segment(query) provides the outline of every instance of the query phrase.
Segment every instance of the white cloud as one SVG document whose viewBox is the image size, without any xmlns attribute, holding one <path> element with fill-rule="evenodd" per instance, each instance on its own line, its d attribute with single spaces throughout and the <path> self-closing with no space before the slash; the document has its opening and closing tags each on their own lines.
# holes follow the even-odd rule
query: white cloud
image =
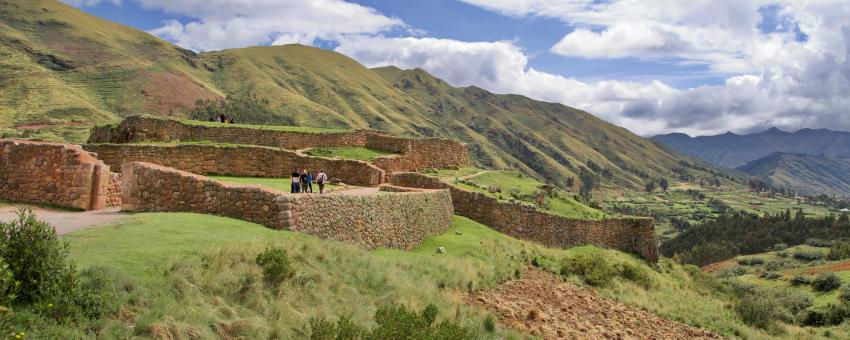
<svg viewBox="0 0 850 340">
<path fill-rule="evenodd" d="M 372 8 L 339 0 L 131 0 L 144 7 L 181 15 L 195 20 L 182 23 L 176 20 L 170 20 L 150 32 L 174 42 L 182 47 L 198 51 L 202 51 L 270 44 L 298 43 L 311 44 L 317 39 L 336 40 L 342 35 L 353 34 L 371 34 L 406 27 L 401 19 L 385 16 Z M 70 2 L 77 5 L 92 5 L 102 1 L 110 1 L 120 3 L 121 0 L 75 0 Z"/>
</svg>

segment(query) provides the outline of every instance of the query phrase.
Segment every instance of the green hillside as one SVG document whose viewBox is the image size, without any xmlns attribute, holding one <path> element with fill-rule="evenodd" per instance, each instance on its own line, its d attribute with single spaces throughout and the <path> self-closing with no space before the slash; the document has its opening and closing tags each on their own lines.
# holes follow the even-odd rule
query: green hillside
<svg viewBox="0 0 850 340">
<path fill-rule="evenodd" d="M 804 194 L 813 195 L 823 194 L 843 196 L 850 193 L 850 160 L 825 156 L 819 156 L 799 154 L 779 153 L 777 152 L 746 164 L 737 169 L 752 175 L 760 177 L 777 186 L 790 188 Z"/>
<path fill-rule="evenodd" d="M 321 49 L 297 45 L 243 48 L 195 54 L 140 31 L 91 16 L 53 0 L 0 0 L 0 90 L 0 131 L 1 135 L 81 142 L 92 124 L 117 121 L 123 116 L 144 113 L 187 117 L 197 100 L 217 100 L 226 96 L 260 98 L 265 122 L 323 128 L 373 128 L 411 136 L 436 136 L 456 138 L 468 143 L 477 167 L 518 170 L 564 188 L 568 182 L 579 184 L 581 172 L 593 173 L 606 185 L 641 189 L 645 181 L 664 177 L 679 178 L 673 172 L 684 158 L 622 128 L 607 123 L 588 113 L 559 104 L 536 101 L 522 96 L 494 94 L 476 87 L 456 88 L 422 70 L 402 70 L 392 67 L 370 70 L 344 55 Z"/>
</svg>

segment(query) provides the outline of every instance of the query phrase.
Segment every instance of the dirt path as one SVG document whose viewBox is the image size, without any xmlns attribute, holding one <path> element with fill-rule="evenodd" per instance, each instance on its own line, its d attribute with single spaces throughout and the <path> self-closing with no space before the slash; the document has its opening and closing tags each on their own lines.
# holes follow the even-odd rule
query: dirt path
<svg viewBox="0 0 850 340">
<path fill-rule="evenodd" d="M 491 172 L 491 170 L 484 170 L 471 174 L 459 177 L 458 176 L 458 180 L 465 180 L 481 175 L 485 173 Z"/>
<path fill-rule="evenodd" d="M 19 207 L 26 207 L 31 208 L 39 219 L 49 223 L 55 227 L 59 235 L 94 226 L 108 224 L 124 218 L 129 215 L 119 212 L 119 208 L 111 208 L 92 211 L 74 211 L 46 208 L 17 204 L 3 204 L 0 208 L 0 221 L 9 221 L 17 218 L 17 212 Z"/>
<path fill-rule="evenodd" d="M 536 268 L 530 268 L 525 270 L 521 279 L 509 281 L 490 291 L 474 293 L 465 297 L 466 303 L 483 306 L 495 314 L 500 324 L 548 339 L 558 339 L 562 338 L 581 339 L 722 339 L 719 335 L 683 324 L 601 297 L 593 290 L 579 287 L 566 283 L 556 276 Z"/>
</svg>

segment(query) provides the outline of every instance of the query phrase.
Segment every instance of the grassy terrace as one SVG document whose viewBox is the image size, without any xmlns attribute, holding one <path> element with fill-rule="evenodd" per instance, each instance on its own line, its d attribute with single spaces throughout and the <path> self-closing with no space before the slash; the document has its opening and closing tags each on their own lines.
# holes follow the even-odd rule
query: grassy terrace
<svg viewBox="0 0 850 340">
<path fill-rule="evenodd" d="M 290 191 L 290 178 L 272 178 L 250 177 L 226 176 L 213 175 L 208 177 L 224 183 L 242 185 L 257 185 L 271 189 L 286 192 Z M 341 189 L 341 187 L 331 184 L 325 184 L 325 192 L 332 192 Z M 318 193 L 318 184 L 314 183 L 313 186 L 313 191 Z"/>
<path fill-rule="evenodd" d="M 234 124 L 214 122 L 195 120 L 178 119 L 178 121 L 184 124 L 191 125 L 211 127 L 230 127 L 245 128 L 261 130 L 266 130 L 288 132 L 322 133 L 331 133 L 352 132 L 352 129 L 335 129 L 311 127 L 299 126 L 266 125 L 240 124 Z"/>
<path fill-rule="evenodd" d="M 428 174 L 436 176 L 449 183 L 466 190 L 483 193 L 498 200 L 507 202 L 512 199 L 527 203 L 534 204 L 544 211 L 567 218 L 588 219 L 600 219 L 605 217 L 605 213 L 587 206 L 575 200 L 570 193 L 557 190 L 554 195 L 546 195 L 543 205 L 537 205 L 536 196 L 539 188 L 545 184 L 517 171 L 485 171 L 470 167 L 466 167 L 455 170 L 432 170 Z M 486 189 L 492 186 L 498 187 L 502 192 L 492 193 Z"/>
<path fill-rule="evenodd" d="M 440 308 L 438 319 L 454 319 L 465 325 L 480 328 L 486 312 L 464 304 L 459 293 L 471 289 L 487 289 L 513 276 L 533 259 L 549 270 L 557 271 L 559 261 L 566 257 L 598 255 L 615 264 L 634 266 L 647 275 L 643 285 L 616 276 L 608 286 L 597 288 L 606 297 L 690 324 L 707 328 L 728 335 L 736 334 L 749 338 L 768 338 L 768 334 L 743 324 L 729 305 L 731 297 L 727 296 L 693 267 L 684 267 L 668 260 L 662 260 L 659 272 L 629 254 L 586 246 L 563 250 L 548 248 L 512 238 L 464 218 L 456 217 L 447 233 L 428 238 L 423 244 L 407 252 L 387 249 L 368 252 L 343 243 L 315 238 L 304 234 L 272 230 L 252 223 L 221 217 L 183 213 L 145 213 L 134 215 L 115 225 L 86 229 L 62 237 L 69 242 L 72 256 L 82 270 L 93 267 L 104 268 L 122 278 L 118 283 L 120 298 L 126 305 L 119 321 L 107 321 L 104 332 L 115 338 L 156 336 L 165 329 L 206 338 L 222 337 L 267 338 L 273 334 L 283 338 L 304 338 L 310 317 L 321 316 L 333 320 L 346 315 L 359 324 L 369 325 L 376 306 L 388 302 L 404 303 L 418 308 L 432 302 Z M 286 249 L 298 273 L 275 294 L 248 279 L 262 275 L 254 259 L 259 252 L 272 245 Z M 523 338 L 501 327 L 497 334 L 483 333 L 486 338 Z M 798 338 L 803 330 L 790 328 L 785 338 Z M 447 254 L 435 254 L 436 246 L 446 246 Z M 581 278 L 570 276 L 569 281 L 583 285 Z M 836 335 L 847 333 L 837 328 L 832 328 Z"/>
<path fill-rule="evenodd" d="M 398 154 L 386 151 L 367 148 L 365 147 L 318 147 L 316 148 L 311 148 L 305 151 L 307 155 L 320 157 L 346 159 L 351 160 L 359 160 L 371 162 L 380 157 L 398 155 Z"/>
</svg>

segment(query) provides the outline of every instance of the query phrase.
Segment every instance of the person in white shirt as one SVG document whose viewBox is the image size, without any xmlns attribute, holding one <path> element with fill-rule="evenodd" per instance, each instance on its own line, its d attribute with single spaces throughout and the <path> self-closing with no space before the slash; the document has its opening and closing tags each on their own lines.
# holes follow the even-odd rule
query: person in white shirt
<svg viewBox="0 0 850 340">
<path fill-rule="evenodd" d="M 326 174 L 322 169 L 317 175 L 316 178 L 316 183 L 318 184 L 320 193 L 321 195 L 323 192 L 323 190 L 328 178 Z"/>
</svg>

